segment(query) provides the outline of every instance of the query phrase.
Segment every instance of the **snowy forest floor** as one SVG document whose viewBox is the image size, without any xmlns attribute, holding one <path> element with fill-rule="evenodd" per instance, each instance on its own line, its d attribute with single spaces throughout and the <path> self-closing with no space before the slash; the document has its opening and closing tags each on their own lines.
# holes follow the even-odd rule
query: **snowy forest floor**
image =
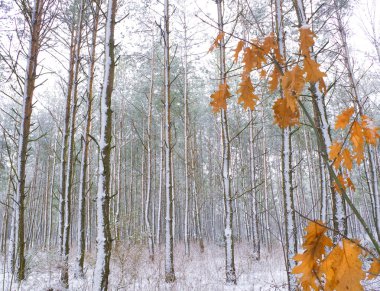
<svg viewBox="0 0 380 291">
<path fill-rule="evenodd" d="M 191 244 L 191 255 L 188 257 L 184 255 L 184 248 L 183 244 L 175 246 L 175 259 L 176 283 L 167 285 L 164 281 L 164 249 L 156 250 L 154 263 L 148 259 L 148 252 L 145 245 L 134 245 L 128 246 L 120 245 L 117 250 L 113 249 L 111 261 L 111 269 L 109 290 L 140 290 L 144 291 L 163 290 L 173 290 L 177 291 L 196 290 L 225 291 L 240 290 L 247 291 L 286 290 L 286 274 L 281 247 L 274 247 L 271 251 L 263 249 L 260 261 L 254 259 L 250 245 L 246 243 L 235 243 L 235 262 L 238 281 L 236 286 L 228 286 L 224 284 L 225 277 L 224 270 L 224 248 L 216 245 L 206 245 L 204 253 L 200 253 L 198 245 Z M 1 272 L 0 281 L 0 290 L 56 291 L 64 290 L 59 283 L 60 269 L 60 262 L 58 252 L 54 251 L 47 252 L 35 251 L 30 251 L 27 257 L 27 279 L 18 286 L 14 283 L 10 275 L 6 273 L 3 257 L 0 261 Z M 85 278 L 81 279 L 74 278 L 74 265 L 75 255 L 70 256 L 70 290 L 92 290 L 92 279 L 95 263 L 95 253 L 87 254 L 85 260 Z M 380 279 L 364 282 L 365 290 L 380 290 Z M 71 253 L 75 254 L 74 248 Z"/>
<path fill-rule="evenodd" d="M 191 245 L 191 255 L 188 257 L 184 255 L 184 248 L 182 244 L 175 247 L 175 268 L 177 281 L 173 284 L 164 284 L 164 248 L 156 251 L 154 262 L 149 261 L 148 254 L 145 245 L 119 246 L 118 250 L 113 250 L 111 262 L 110 290 L 213 290 L 286 290 L 286 275 L 281 248 L 276 248 L 271 251 L 263 250 L 260 261 L 255 260 L 252 255 L 251 246 L 245 243 L 235 243 L 235 262 L 238 281 L 237 286 L 228 286 L 224 284 L 225 277 L 224 270 L 224 248 L 219 246 L 206 244 L 204 253 L 201 254 L 197 245 Z M 14 284 L 10 287 L 11 278 L 5 273 L 3 261 L 0 282 L 0 288 L 4 290 L 63 290 L 59 283 L 59 257 L 56 252 L 37 252 L 30 252 L 27 258 L 28 266 L 27 278 L 19 287 Z M 86 255 L 85 279 L 74 279 L 74 264 L 75 256 L 70 257 L 70 290 L 92 290 L 92 277 L 95 264 L 95 253 Z M 71 252 L 75 255 L 75 249 Z"/>
</svg>

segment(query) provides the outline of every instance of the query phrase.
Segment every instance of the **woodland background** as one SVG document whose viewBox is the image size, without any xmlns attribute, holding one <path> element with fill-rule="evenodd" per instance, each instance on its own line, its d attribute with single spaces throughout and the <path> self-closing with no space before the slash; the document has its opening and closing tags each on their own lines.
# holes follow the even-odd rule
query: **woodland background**
<svg viewBox="0 0 380 291">
<path fill-rule="evenodd" d="M 164 288 L 218 290 L 235 287 L 239 290 L 296 290 L 297 286 L 342 290 L 377 289 L 380 283 L 379 275 L 380 208 L 379 177 L 380 41 L 379 4 L 376 0 L 360 1 L 349 0 L 195 1 L 51 0 L 2 0 L 0 16 L 0 234 L 0 282 L 3 289 L 38 289 L 61 288 L 97 290 L 143 290 Z M 360 246 L 363 250 L 353 269 L 351 264 L 339 274 L 318 273 L 328 253 L 348 245 L 347 238 L 355 240 L 350 250 Z M 289 97 L 296 105 L 276 111 L 275 103 Z M 305 277 L 291 273 L 297 262 L 310 264 L 297 270 Z M 315 258 L 293 257 L 311 248 Z M 306 72 L 305 63 L 314 60 L 313 73 Z M 287 72 L 297 75 L 286 80 Z"/>
</svg>

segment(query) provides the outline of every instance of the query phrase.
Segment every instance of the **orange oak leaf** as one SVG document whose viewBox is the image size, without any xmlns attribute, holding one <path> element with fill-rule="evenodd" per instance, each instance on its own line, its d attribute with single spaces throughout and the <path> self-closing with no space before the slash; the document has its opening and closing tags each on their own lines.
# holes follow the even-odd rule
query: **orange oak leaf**
<svg viewBox="0 0 380 291">
<path fill-rule="evenodd" d="M 362 263 L 359 257 L 361 254 L 361 250 L 358 245 L 346 239 L 343 239 L 341 247 L 340 244 L 336 245 L 323 262 L 322 262 L 319 274 L 325 276 L 325 285 L 323 290 L 330 291 L 336 290 L 337 291 L 357 291 L 364 290 L 360 280 L 365 280 L 365 274 L 362 268 Z"/>
<path fill-rule="evenodd" d="M 342 151 L 343 162 L 343 166 L 350 171 L 352 170 L 353 163 L 352 158 L 350 151 L 346 148 Z"/>
<path fill-rule="evenodd" d="M 210 53 L 211 52 L 216 48 L 217 48 L 219 44 L 222 40 L 225 34 L 224 32 L 220 32 L 216 38 L 215 39 L 208 52 Z"/>
<path fill-rule="evenodd" d="M 366 115 L 362 115 L 361 118 L 362 122 L 361 126 L 362 125 L 363 132 L 366 142 L 373 145 L 376 145 L 379 138 L 380 138 L 380 133 L 379 135 L 380 129 L 380 128 L 375 125 L 374 121 L 367 116 Z"/>
<path fill-rule="evenodd" d="M 262 79 L 266 77 L 267 73 L 268 72 L 264 69 L 263 68 L 260 72 L 260 78 L 262 78 Z"/>
<path fill-rule="evenodd" d="M 243 75 L 247 75 L 248 74 L 254 69 L 259 69 L 262 67 L 263 63 L 266 63 L 266 58 L 262 48 L 260 47 L 260 43 L 256 40 L 252 40 L 252 44 L 251 46 L 244 49 L 243 61 L 244 65 L 243 71 Z"/>
<path fill-rule="evenodd" d="M 298 111 L 298 106 L 296 97 L 293 95 L 286 95 L 284 99 L 286 103 L 286 105 L 291 112 L 295 112 Z"/>
<path fill-rule="evenodd" d="M 307 234 L 304 237 L 304 241 L 303 245 L 304 253 L 295 255 L 294 260 L 300 263 L 295 267 L 293 268 L 292 273 L 295 274 L 303 274 L 298 279 L 304 291 L 305 290 L 310 290 L 310 288 L 316 290 L 320 290 L 320 279 L 318 276 L 318 272 L 321 261 L 326 252 L 326 247 L 332 247 L 333 245 L 332 240 L 325 235 L 327 228 L 322 225 L 324 224 L 320 221 L 315 222 L 311 221 L 305 229 Z"/>
<path fill-rule="evenodd" d="M 342 155 L 340 155 L 342 148 L 342 143 L 336 141 L 335 140 L 331 146 L 330 145 L 329 152 L 329 159 L 335 163 L 333 165 L 336 169 L 339 168 L 339 167 L 342 160 Z"/>
<path fill-rule="evenodd" d="M 247 75 L 253 70 L 255 61 L 254 58 L 254 53 L 251 47 L 246 47 L 244 50 L 243 58 L 242 62 L 244 63 L 243 71 L 243 75 Z"/>
<path fill-rule="evenodd" d="M 305 83 L 305 81 L 303 77 L 303 72 L 301 68 L 297 65 L 296 64 L 291 71 L 286 71 L 284 75 L 283 77 L 282 75 L 282 86 L 284 93 L 285 96 L 288 100 L 288 104 L 291 110 L 294 111 L 297 104 L 296 100 L 299 95 L 303 90 Z"/>
<path fill-rule="evenodd" d="M 251 47 L 254 57 L 253 64 L 254 68 L 258 69 L 262 67 L 262 65 L 266 63 L 266 57 L 261 45 L 258 41 L 253 41 L 253 43 Z"/>
<path fill-rule="evenodd" d="M 243 104 L 244 109 L 251 108 L 249 109 L 254 110 L 256 103 L 259 98 L 258 96 L 254 94 L 254 88 L 252 84 L 251 80 L 249 76 L 243 76 L 243 78 L 239 85 L 237 92 L 239 96 L 238 101 L 238 103 L 243 103 Z"/>
<path fill-rule="evenodd" d="M 348 188 L 349 188 L 354 191 L 355 191 L 355 186 L 352 181 L 349 177 L 345 177 L 341 174 L 338 174 L 337 177 L 339 181 L 339 183 L 338 183 L 334 181 L 333 184 L 334 188 L 337 192 L 341 194 Z"/>
<path fill-rule="evenodd" d="M 326 85 L 323 78 L 322 77 L 319 81 L 319 85 L 318 87 L 321 92 L 325 94 L 327 93 L 327 90 Z"/>
<path fill-rule="evenodd" d="M 210 104 L 213 108 L 213 112 L 216 112 L 222 109 L 226 110 L 227 108 L 227 97 L 228 99 L 231 95 L 229 91 L 229 85 L 228 87 L 227 83 L 222 83 L 221 85 L 220 83 L 218 90 L 215 92 L 210 96 L 213 100 L 210 103 Z"/>
<path fill-rule="evenodd" d="M 338 142 L 339 141 L 334 141 L 332 145 L 330 146 L 329 151 L 329 158 L 331 161 L 338 157 L 342 148 L 342 143 Z"/>
<path fill-rule="evenodd" d="M 356 121 L 355 120 L 352 124 L 351 134 L 351 138 L 350 138 L 354 147 L 360 147 L 363 143 L 364 145 L 364 135 L 360 123 Z"/>
<path fill-rule="evenodd" d="M 372 262 L 371 266 L 368 272 L 369 273 L 367 278 L 370 280 L 377 278 L 379 275 L 380 277 L 380 258 L 374 258 Z"/>
<path fill-rule="evenodd" d="M 334 188 L 338 193 L 343 194 L 343 193 L 346 189 L 346 182 L 344 177 L 340 174 L 339 175 L 338 173 L 337 178 L 339 182 L 338 184 L 335 180 L 333 183 Z"/>
<path fill-rule="evenodd" d="M 360 164 L 361 162 L 364 158 L 364 145 L 365 139 L 363 131 L 361 124 L 357 121 L 353 121 L 351 129 L 351 132 L 350 139 L 352 143 L 353 147 L 354 157 L 356 160 L 357 164 Z"/>
<path fill-rule="evenodd" d="M 314 45 L 314 37 L 316 37 L 316 35 L 311 30 L 309 27 L 302 27 L 299 29 L 300 33 L 300 49 L 302 54 L 308 57 L 310 57 L 310 50 L 309 48 Z"/>
<path fill-rule="evenodd" d="M 274 114 L 275 123 L 279 125 L 280 128 L 283 128 L 296 125 L 299 124 L 299 113 L 298 106 L 295 111 L 290 110 L 289 107 L 288 103 L 286 98 L 278 98 L 275 102 L 272 108 L 273 108 Z"/>
<path fill-rule="evenodd" d="M 243 48 L 244 44 L 244 41 L 240 40 L 237 45 L 237 46 L 234 51 L 234 62 L 236 63 L 238 59 L 239 54 Z"/>
<path fill-rule="evenodd" d="M 338 115 L 335 124 L 335 129 L 345 129 L 349 123 L 350 119 L 354 112 L 354 107 L 350 107 L 342 112 L 342 113 Z"/>
<path fill-rule="evenodd" d="M 356 187 L 355 189 L 355 186 L 352 181 L 349 177 L 346 178 L 347 186 L 348 187 L 353 191 L 355 191 Z"/>
<path fill-rule="evenodd" d="M 276 35 L 275 37 L 274 33 L 272 33 L 270 34 L 264 38 L 262 45 L 262 49 L 264 54 L 269 54 L 272 49 L 274 50 L 278 49 L 278 45 Z"/>
<path fill-rule="evenodd" d="M 309 57 L 305 57 L 304 60 L 304 70 L 306 74 L 305 80 L 308 82 L 314 82 L 314 83 L 318 81 L 322 78 L 326 76 L 326 74 L 319 69 L 320 65 Z"/>
<path fill-rule="evenodd" d="M 273 93 L 277 88 L 279 84 L 279 81 L 281 74 L 277 67 L 274 67 L 272 72 L 269 77 L 272 78 L 268 81 L 269 89 L 270 93 Z"/>
</svg>

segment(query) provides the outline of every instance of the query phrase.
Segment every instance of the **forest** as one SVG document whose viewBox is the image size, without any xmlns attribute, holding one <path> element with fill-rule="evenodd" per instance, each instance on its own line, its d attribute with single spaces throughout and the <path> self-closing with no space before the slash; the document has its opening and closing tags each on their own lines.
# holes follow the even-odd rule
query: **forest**
<svg viewBox="0 0 380 291">
<path fill-rule="evenodd" d="M 380 290 L 380 2 L 374 0 L 0 0 L 0 290 L 347 290 Z"/>
</svg>

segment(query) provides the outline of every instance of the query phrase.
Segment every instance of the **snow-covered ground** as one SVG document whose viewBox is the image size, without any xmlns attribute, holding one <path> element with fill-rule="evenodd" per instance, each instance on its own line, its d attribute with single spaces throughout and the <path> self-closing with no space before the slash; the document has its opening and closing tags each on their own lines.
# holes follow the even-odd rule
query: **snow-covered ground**
<svg viewBox="0 0 380 291">
<path fill-rule="evenodd" d="M 119 246 L 117 250 L 113 249 L 109 290 L 214 290 L 286 290 L 286 275 L 281 248 L 277 248 L 270 252 L 263 250 L 261 260 L 257 262 L 252 256 L 250 246 L 246 244 L 236 244 L 235 260 L 238 282 L 236 286 L 225 286 L 224 281 L 224 248 L 213 245 L 206 245 L 205 252 L 201 254 L 197 245 L 192 245 L 190 258 L 184 255 L 184 249 L 182 245 L 177 245 L 175 251 L 175 268 L 177 281 L 173 284 L 165 284 L 164 279 L 164 250 L 160 249 L 156 254 L 154 263 L 148 260 L 148 252 L 145 246 Z M 28 263 L 27 279 L 18 287 L 14 283 L 10 286 L 11 279 L 5 271 L 3 263 L 1 269 L 0 290 L 63 290 L 59 283 L 59 258 L 56 252 L 36 252 L 29 254 L 27 259 Z M 86 257 L 85 279 L 74 279 L 74 269 L 70 268 L 70 290 L 92 290 L 92 279 L 95 263 L 95 253 Z M 74 261 L 75 255 L 70 256 L 70 263 Z"/>
</svg>

